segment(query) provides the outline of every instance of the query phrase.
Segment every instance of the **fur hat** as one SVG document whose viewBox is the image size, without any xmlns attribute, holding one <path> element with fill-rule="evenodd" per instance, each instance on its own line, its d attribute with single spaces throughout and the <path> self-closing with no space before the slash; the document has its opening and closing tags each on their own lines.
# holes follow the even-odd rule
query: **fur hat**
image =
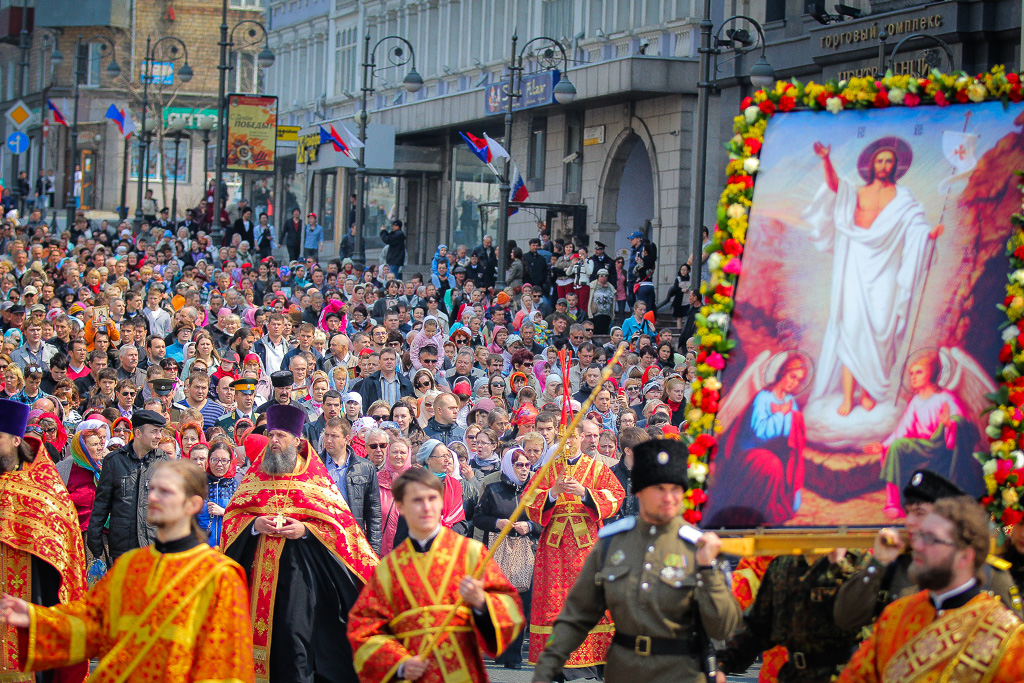
<svg viewBox="0 0 1024 683">
<path fill-rule="evenodd" d="M 688 449 L 681 441 L 666 439 L 654 439 L 638 444 L 634 449 L 634 463 L 631 473 L 632 490 L 637 492 L 647 487 L 664 483 L 681 485 L 685 490 L 689 483 L 687 467 Z"/>
</svg>

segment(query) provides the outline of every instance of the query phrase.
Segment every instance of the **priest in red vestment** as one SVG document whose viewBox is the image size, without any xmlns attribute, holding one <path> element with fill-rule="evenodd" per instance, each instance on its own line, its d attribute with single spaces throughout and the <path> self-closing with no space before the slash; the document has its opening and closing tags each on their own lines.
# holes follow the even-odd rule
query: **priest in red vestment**
<svg viewBox="0 0 1024 683">
<path fill-rule="evenodd" d="M 349 616 L 348 636 L 355 654 L 356 669 L 361 683 L 375 683 L 399 679 L 429 683 L 474 683 L 488 680 L 482 656 L 496 657 L 515 641 L 525 621 L 517 592 L 494 561 L 488 561 L 479 580 L 473 578 L 488 553 L 483 545 L 444 527 L 442 517 L 444 487 L 441 480 L 424 468 L 415 468 L 401 474 L 392 484 L 396 505 L 409 526 L 409 536 L 384 558 L 361 593 Z M 460 597 L 463 601 L 432 652 L 422 651 L 427 641 L 433 638 Z"/>
<path fill-rule="evenodd" d="M 257 683 L 307 683 L 356 681 L 351 652 L 343 635 L 349 610 L 379 561 L 320 458 L 301 436 L 306 413 L 294 406 L 276 403 L 267 410 L 267 445 L 262 455 L 253 463 L 225 511 L 222 536 L 226 554 L 240 563 L 249 576 L 256 676 Z"/>
<path fill-rule="evenodd" d="M 561 462 L 556 462 L 538 484 L 526 509 L 530 521 L 542 525 L 543 530 L 536 553 L 533 595 L 530 623 L 529 663 L 536 664 L 552 631 L 554 623 L 578 575 L 604 521 L 616 513 L 625 497 L 625 492 L 614 473 L 602 463 L 581 453 L 582 428 L 578 427 L 566 442 L 566 458 Z M 614 633 L 614 626 L 606 614 L 566 663 L 563 670 L 567 680 L 599 677 L 594 668 L 603 664 Z"/>
<path fill-rule="evenodd" d="M 50 606 L 80 599 L 85 593 L 85 552 L 76 511 L 61 479 L 40 441 L 32 436 L 24 437 L 30 406 L 0 398 L 0 588 L 8 595 L 37 605 Z M 19 672 L 20 645 L 15 629 L 3 624 L 0 648 L 0 682 L 18 682 L 77 683 L 85 679 L 89 669 L 83 664 L 35 674 Z"/>
</svg>

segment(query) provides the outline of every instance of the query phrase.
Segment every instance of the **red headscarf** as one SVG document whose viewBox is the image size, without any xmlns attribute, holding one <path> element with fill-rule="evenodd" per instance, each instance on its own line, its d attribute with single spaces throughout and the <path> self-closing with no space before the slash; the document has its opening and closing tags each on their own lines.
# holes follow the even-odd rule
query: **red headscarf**
<svg viewBox="0 0 1024 683">
<path fill-rule="evenodd" d="M 231 457 L 229 466 L 227 472 L 219 478 L 224 479 L 229 479 L 234 478 L 237 468 L 233 449 L 229 449 L 231 452 Z M 214 476 L 211 469 L 211 465 L 212 453 L 206 462 L 205 469 L 207 473 Z M 205 444 L 196 444 L 193 448 L 199 446 Z"/>
<path fill-rule="evenodd" d="M 199 440 L 199 444 L 207 445 L 207 440 L 201 424 L 193 422 L 188 422 L 181 425 L 176 437 L 180 451 L 184 454 L 185 450 L 182 443 L 182 436 L 185 430 L 190 428 L 198 431 Z M 190 447 L 189 453 L 184 456 L 191 459 L 190 455 L 191 449 Z"/>
<path fill-rule="evenodd" d="M 67 443 L 68 437 L 66 429 L 61 420 L 53 413 L 47 412 L 39 415 L 37 422 L 45 418 L 49 418 L 55 421 L 57 428 L 57 437 L 51 441 L 43 434 L 43 440 L 51 443 L 58 452 L 62 452 Z"/>
<path fill-rule="evenodd" d="M 113 432 L 119 424 L 119 423 L 123 422 L 127 424 L 129 432 L 128 440 L 131 440 L 133 434 L 131 420 L 125 417 L 121 416 L 114 420 L 111 426 L 111 435 Z"/>
</svg>

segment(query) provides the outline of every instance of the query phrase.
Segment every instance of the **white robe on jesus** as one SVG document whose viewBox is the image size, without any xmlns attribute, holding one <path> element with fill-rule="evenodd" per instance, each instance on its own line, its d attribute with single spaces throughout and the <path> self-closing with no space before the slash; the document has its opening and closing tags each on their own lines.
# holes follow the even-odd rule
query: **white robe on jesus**
<svg viewBox="0 0 1024 683">
<path fill-rule="evenodd" d="M 857 202 L 857 186 L 841 178 L 836 193 L 823 184 L 802 216 L 812 227 L 810 238 L 816 249 L 834 254 L 829 314 L 811 401 L 841 393 L 841 371 L 844 366 L 849 369 L 858 384 L 878 402 L 892 401 L 899 388 L 900 377 L 892 377 L 897 354 L 905 334 L 915 282 L 924 274 L 930 227 L 923 207 L 906 187 L 898 186 L 896 196 L 878 215 L 869 228 L 857 227 L 853 221 Z"/>
</svg>

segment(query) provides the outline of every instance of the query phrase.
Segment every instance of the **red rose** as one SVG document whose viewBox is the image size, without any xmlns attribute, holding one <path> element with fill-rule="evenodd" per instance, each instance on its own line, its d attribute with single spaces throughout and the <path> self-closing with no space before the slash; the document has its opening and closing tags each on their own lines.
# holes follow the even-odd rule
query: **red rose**
<svg viewBox="0 0 1024 683">
<path fill-rule="evenodd" d="M 1018 259 L 1024 260 L 1024 245 L 1017 247 L 1013 252 L 1013 256 Z"/>
<path fill-rule="evenodd" d="M 1009 426 L 1004 426 L 1001 433 L 1000 437 L 1003 441 L 1016 440 L 1017 434 L 1013 427 Z"/>
<path fill-rule="evenodd" d="M 827 100 L 832 94 L 826 91 L 819 94 L 816 99 L 817 104 L 822 108 L 826 107 Z"/>
<path fill-rule="evenodd" d="M 1016 323 L 1016 325 L 1019 331 L 1024 332 L 1024 318 Z"/>
<path fill-rule="evenodd" d="M 744 139 L 744 144 L 751 150 L 751 154 L 755 155 L 758 154 L 761 149 L 762 145 L 761 141 L 760 141 L 755 138 L 747 137 L 749 138 Z"/>
<path fill-rule="evenodd" d="M 1024 404 L 1024 391 L 1010 391 L 1009 394 L 1009 401 L 1014 405 L 1019 408 Z M 1000 356 L 1000 362 L 1008 362 L 1003 360 Z"/>
<path fill-rule="evenodd" d="M 970 100 L 966 91 L 967 90 L 957 90 L 955 96 L 956 101 L 961 104 L 966 103 Z"/>
<path fill-rule="evenodd" d="M 790 111 L 795 108 L 796 104 L 796 99 L 791 96 L 785 95 L 780 97 L 778 107 L 781 112 L 786 112 Z"/>
<path fill-rule="evenodd" d="M 728 238 L 723 244 L 723 250 L 727 255 L 734 256 L 738 256 L 742 254 L 743 250 L 743 246 L 734 238 Z"/>
<path fill-rule="evenodd" d="M 696 437 L 695 442 L 696 444 L 700 444 L 703 448 L 710 448 L 716 445 L 717 443 L 716 439 L 712 436 L 708 434 L 701 434 Z"/>
<path fill-rule="evenodd" d="M 707 409 L 706 407 L 705 412 L 710 413 L 717 413 L 719 409 L 719 403 L 717 400 L 713 400 L 708 403 Z"/>
<path fill-rule="evenodd" d="M 765 100 L 760 102 L 758 106 L 761 111 L 767 116 L 770 116 L 774 114 L 776 110 L 775 104 L 769 100 Z"/>
<path fill-rule="evenodd" d="M 921 100 L 920 96 L 913 93 L 908 92 L 904 98 L 904 102 L 905 106 L 910 107 L 914 107 L 919 105 Z"/>
<path fill-rule="evenodd" d="M 1013 349 L 1009 344 L 1005 344 L 1000 351 L 998 358 L 1001 363 L 1007 363 L 1012 359 L 1013 353 Z"/>
<path fill-rule="evenodd" d="M 875 107 L 879 108 L 883 108 L 888 107 L 890 103 L 887 92 L 881 89 L 876 95 L 874 99 L 874 103 Z"/>
<path fill-rule="evenodd" d="M 994 502 L 994 497 L 990 496 L 986 496 L 981 499 L 981 504 L 986 507 Z"/>
<path fill-rule="evenodd" d="M 1009 83 L 1014 84 L 1020 84 L 1020 79 L 1019 74 L 1012 72 L 1006 74 L 1006 79 Z M 981 78 L 979 75 L 979 81 Z"/>
<path fill-rule="evenodd" d="M 934 98 L 935 104 L 941 107 L 944 106 L 948 106 L 949 104 L 944 92 L 941 90 L 939 90 L 935 93 Z"/>
<path fill-rule="evenodd" d="M 753 104 L 753 98 L 748 96 L 743 99 L 740 106 L 741 110 L 744 110 Z"/>
<path fill-rule="evenodd" d="M 716 288 L 716 294 L 725 297 L 731 297 L 733 292 L 733 288 L 731 285 L 723 284 L 719 284 Z"/>
<path fill-rule="evenodd" d="M 1019 523 L 1024 517 L 1024 512 L 1014 509 L 1006 508 L 1002 514 L 1002 520 L 1005 525 L 1009 526 L 1013 526 Z M 684 517 L 685 519 L 685 512 Z"/>
<path fill-rule="evenodd" d="M 693 455 L 700 457 L 702 457 L 706 451 L 706 449 L 697 443 L 695 442 L 688 447 L 688 452 Z"/>
<path fill-rule="evenodd" d="M 705 492 L 701 489 L 691 489 L 689 493 L 691 501 L 692 502 L 697 505 L 703 505 L 707 500 L 707 496 Z"/>
<path fill-rule="evenodd" d="M 1008 97 L 1012 102 L 1017 103 L 1024 99 L 1024 95 L 1022 93 L 1021 84 L 1017 83 L 1012 86 L 1008 94 Z"/>
<path fill-rule="evenodd" d="M 1012 302 L 1013 298 L 1013 296 L 1011 295 L 1007 295 L 1004 299 L 1003 303 L 1004 307 L 1009 307 Z"/>
<path fill-rule="evenodd" d="M 691 524 L 696 524 L 701 521 L 702 515 L 700 511 L 694 510 L 686 510 L 683 514 L 684 520 Z"/>
</svg>

